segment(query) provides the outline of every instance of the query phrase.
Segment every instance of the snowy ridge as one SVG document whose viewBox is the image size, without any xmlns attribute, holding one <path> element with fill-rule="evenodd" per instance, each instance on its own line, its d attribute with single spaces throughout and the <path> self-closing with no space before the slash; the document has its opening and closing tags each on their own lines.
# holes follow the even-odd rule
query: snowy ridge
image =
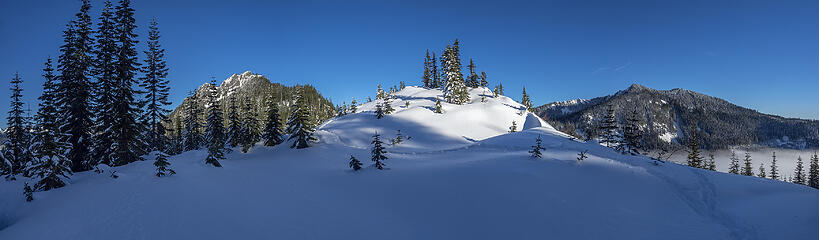
<svg viewBox="0 0 819 240">
<path fill-rule="evenodd" d="M 444 114 L 433 113 L 434 99 L 442 93 L 438 90 L 409 87 L 397 93 L 392 105 L 397 111 L 378 120 L 372 111 L 377 102 L 363 104 L 357 113 L 331 119 L 316 129 L 320 141 L 305 150 L 288 149 L 289 143 L 269 148 L 258 145 L 246 154 L 234 151 L 226 155 L 222 169 L 204 165 L 205 151 L 190 151 L 169 158 L 178 175 L 156 178 L 151 160 L 107 169 L 105 174 L 85 172 L 74 175 L 68 186 L 54 191 L 35 193 L 35 202 L 25 203 L 21 192 L 23 181 L 0 181 L 0 239 L 393 239 L 809 239 L 819 233 L 816 223 L 819 219 L 819 191 L 802 186 L 772 180 L 719 173 L 619 154 L 594 142 L 579 142 L 556 130 L 507 97 L 480 99 L 485 89 L 470 90 L 471 102 L 464 105 L 442 104 Z M 371 136 L 377 131 L 388 144 L 398 131 L 411 139 L 396 145 L 387 144 L 387 170 L 380 171 L 369 166 Z M 532 159 L 527 152 L 537 137 L 542 137 L 545 149 L 542 159 Z M 366 164 L 360 172 L 349 171 L 347 163 L 351 154 Z M 508 128 L 513 120 L 522 131 L 509 133 Z M 588 158 L 578 164 L 577 153 L 587 151 Z M 119 179 L 108 178 L 110 171 L 118 171 Z"/>
</svg>

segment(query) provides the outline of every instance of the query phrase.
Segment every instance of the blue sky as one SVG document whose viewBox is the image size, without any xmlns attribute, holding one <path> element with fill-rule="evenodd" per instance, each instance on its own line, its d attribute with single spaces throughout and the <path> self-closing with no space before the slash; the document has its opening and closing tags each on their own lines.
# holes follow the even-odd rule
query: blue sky
<svg viewBox="0 0 819 240">
<path fill-rule="evenodd" d="M 150 18 L 158 19 L 169 66 L 173 102 L 178 104 L 187 92 L 214 77 L 221 79 L 248 70 L 266 75 L 273 81 L 289 84 L 310 83 L 337 103 L 374 95 L 376 84 L 392 85 L 404 80 L 411 85 L 419 85 L 425 49 L 439 52 L 456 38 L 460 38 L 463 60 L 474 58 L 479 71 L 486 71 L 491 85 L 502 82 L 508 96 L 518 99 L 524 84 L 536 105 L 554 101 L 607 95 L 636 83 L 659 89 L 685 88 L 726 99 L 736 104 L 763 112 L 791 117 L 819 119 L 819 1 L 799 0 L 775 1 L 476 1 L 212 1 L 133 0 L 140 36 L 140 50 L 144 48 L 147 25 Z M 36 110 L 36 98 L 40 93 L 42 64 L 47 56 L 57 57 L 63 28 L 79 7 L 79 0 L 0 0 L 0 77 L 3 81 L 0 95 L 9 97 L 8 82 L 16 70 L 23 76 L 26 101 Z M 9 99 L 0 97 L 0 117 L 5 118 Z M 96 22 L 103 1 L 94 0 L 92 11 Z"/>
</svg>

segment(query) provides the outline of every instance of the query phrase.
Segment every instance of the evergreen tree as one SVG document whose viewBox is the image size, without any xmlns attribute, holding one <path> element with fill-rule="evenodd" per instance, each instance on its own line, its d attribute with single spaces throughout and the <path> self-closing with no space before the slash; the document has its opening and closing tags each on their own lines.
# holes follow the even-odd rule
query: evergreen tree
<svg viewBox="0 0 819 240">
<path fill-rule="evenodd" d="M 533 112 L 532 104 L 530 98 L 530 96 L 526 93 L 525 88 L 524 86 L 523 88 L 521 104 L 523 104 L 526 108 L 527 111 Z"/>
<path fill-rule="evenodd" d="M 603 118 L 599 128 L 602 135 L 601 143 L 605 144 L 606 147 L 613 147 L 617 143 L 616 132 L 617 126 L 617 122 L 615 118 L 615 113 L 612 104 L 607 105 L 606 114 Z"/>
<path fill-rule="evenodd" d="M 96 103 L 92 109 L 97 118 L 94 126 L 94 130 L 92 152 L 93 165 L 101 164 L 112 165 L 112 150 L 111 146 L 114 141 L 110 134 L 105 134 L 108 128 L 114 124 L 115 117 L 114 94 L 114 90 L 117 85 L 116 81 L 117 67 L 115 63 L 118 47 L 116 41 L 116 24 L 114 21 L 114 9 L 110 1 L 105 1 L 101 16 L 99 17 L 99 21 L 96 38 L 97 42 L 94 52 L 96 56 L 94 68 L 92 68 L 92 72 L 96 77 L 94 92 Z"/>
<path fill-rule="evenodd" d="M 200 148 L 204 143 L 203 136 L 201 130 L 202 128 L 200 118 L 202 111 L 197 103 L 198 97 L 195 93 L 191 92 L 188 98 L 189 101 L 186 104 L 186 114 L 184 120 L 184 135 L 183 139 L 184 151 L 196 150 Z"/>
<path fill-rule="evenodd" d="M 579 156 L 576 158 L 577 160 L 578 165 L 580 163 L 584 160 L 588 158 L 586 154 L 588 151 L 589 150 L 585 150 L 581 152 L 580 151 L 577 155 Z"/>
<path fill-rule="evenodd" d="M 427 88 L 431 88 L 433 83 L 431 82 L 433 81 L 430 69 L 431 65 L 430 63 L 431 59 L 429 53 L 429 49 L 428 51 L 427 49 L 426 54 L 424 61 L 424 69 L 422 77 L 422 82 L 424 87 Z"/>
<path fill-rule="evenodd" d="M 217 98 L 218 92 L 217 92 L 215 79 L 212 79 L 210 85 L 208 85 L 208 112 L 206 128 L 206 132 L 208 155 L 206 158 L 205 162 L 216 167 L 221 167 L 219 160 L 224 159 L 224 152 L 226 149 L 225 144 L 226 140 L 225 131 L 223 123 L 222 109 Z"/>
<path fill-rule="evenodd" d="M 384 114 L 392 114 L 395 110 L 391 105 L 391 100 L 389 99 L 384 99 L 383 102 Z"/>
<path fill-rule="evenodd" d="M 90 72 L 93 62 L 91 57 L 93 42 L 91 23 L 91 19 L 88 13 L 91 7 L 88 0 L 83 0 L 80 10 L 75 19 L 70 22 L 63 35 L 65 43 L 60 47 L 61 55 L 58 60 L 58 67 L 60 72 L 58 90 L 58 100 L 60 116 L 60 131 L 66 134 L 66 138 L 61 140 L 69 145 L 66 156 L 72 164 L 71 168 L 73 172 L 90 170 L 92 164 L 90 160 L 91 135 L 93 124 L 92 120 L 94 116 L 91 110 L 93 84 L 90 79 Z"/>
<path fill-rule="evenodd" d="M 625 154 L 638 155 L 642 146 L 641 140 L 642 138 L 639 127 L 640 121 L 638 113 L 635 108 L 626 118 L 626 123 L 623 129 L 623 139 L 620 145 L 622 148 L 622 153 Z"/>
<path fill-rule="evenodd" d="M 249 97 L 250 96 L 246 96 L 244 102 L 243 109 L 242 128 L 241 134 L 242 152 L 245 153 L 257 142 L 259 141 L 259 130 L 258 117 L 256 112 L 253 108 L 253 104 Z"/>
<path fill-rule="evenodd" d="M 713 171 L 717 171 L 716 170 L 715 156 L 713 154 L 709 154 L 709 159 L 707 163 L 706 164 L 706 169 Z"/>
<path fill-rule="evenodd" d="M 705 165 L 703 163 L 703 158 L 700 154 L 699 143 L 698 130 L 695 124 L 691 130 L 691 136 L 688 143 L 689 153 L 687 157 L 687 165 L 691 167 L 701 168 L 705 168 Z"/>
<path fill-rule="evenodd" d="M 383 142 L 380 139 L 380 135 L 376 132 L 374 136 L 373 137 L 373 141 L 371 142 L 373 145 L 371 153 L 372 153 L 372 157 L 371 160 L 375 163 L 375 167 L 380 170 L 383 170 L 384 165 L 383 161 L 389 158 L 385 155 L 387 152 L 383 146 Z"/>
<path fill-rule="evenodd" d="M 116 57 L 114 63 L 116 69 L 113 104 L 113 113 L 114 119 L 113 124 L 102 133 L 111 136 L 113 140 L 111 148 L 112 153 L 111 157 L 112 165 L 117 166 L 124 165 L 136 161 L 142 160 L 142 156 L 146 153 L 143 133 L 145 128 L 138 120 L 142 113 L 140 104 L 134 97 L 141 92 L 135 90 L 133 86 L 139 83 L 135 77 L 138 70 L 137 52 L 135 48 L 137 35 L 135 31 L 136 27 L 134 16 L 134 10 L 130 5 L 130 0 L 121 0 L 116 8 L 115 17 L 116 28 L 115 33 L 117 45 Z"/>
<path fill-rule="evenodd" d="M 357 108 L 358 104 L 354 98 L 353 98 L 350 105 L 349 112 L 351 113 L 355 113 L 357 112 Z"/>
<path fill-rule="evenodd" d="M 162 150 L 161 150 L 156 153 L 155 157 L 154 166 L 156 167 L 157 171 L 156 176 L 159 177 L 176 174 L 174 170 L 169 168 L 170 164 L 167 159 L 167 154 Z"/>
<path fill-rule="evenodd" d="M 517 131 L 517 129 L 516 120 L 515 122 L 513 119 L 512 124 L 509 128 L 509 132 L 512 133 Z"/>
<path fill-rule="evenodd" d="M 762 178 L 766 178 L 766 174 L 764 166 L 764 163 L 760 163 L 759 171 L 758 176 L 758 177 Z"/>
<path fill-rule="evenodd" d="M 22 87 L 21 89 L 22 80 L 16 72 L 11 81 L 11 94 L 10 109 L 7 118 L 6 142 L 4 147 L 6 158 L 10 163 L 8 171 L 10 175 L 14 175 L 24 173 L 24 170 L 32 159 L 30 150 L 29 120 L 24 114 L 22 98 Z"/>
<path fill-rule="evenodd" d="M 25 200 L 28 202 L 30 202 L 34 200 L 33 195 L 34 190 L 33 189 L 28 183 L 27 181 L 24 185 L 24 192 Z"/>
<path fill-rule="evenodd" d="M 45 191 L 65 186 L 63 179 L 68 179 L 71 172 L 70 167 L 71 163 L 64 156 L 67 146 L 59 140 L 65 137 L 60 133 L 58 124 L 56 86 L 56 75 L 54 77 L 51 59 L 46 60 L 43 77 L 46 79 L 43 85 L 43 94 L 37 99 L 40 100 L 38 111 L 35 118 L 37 123 L 32 149 L 33 154 L 36 160 L 29 170 L 30 176 L 41 179 L 36 183 L 34 188 Z"/>
<path fill-rule="evenodd" d="M 804 169 L 803 165 L 803 161 L 800 155 L 797 160 L 793 180 L 794 183 L 799 184 L 805 185 L 806 183 L 806 178 Z"/>
<path fill-rule="evenodd" d="M 375 115 L 376 113 L 376 118 L 379 119 L 383 118 L 385 114 L 384 110 L 381 104 L 382 103 L 378 103 L 377 105 L 376 103 Z"/>
<path fill-rule="evenodd" d="M 441 75 L 438 70 L 436 54 L 433 52 L 432 58 L 430 63 L 431 65 L 430 69 L 432 78 L 431 88 L 438 88 L 442 87 L 441 79 Z"/>
<path fill-rule="evenodd" d="M 531 146 L 532 148 L 533 149 L 528 152 L 533 155 L 531 156 L 534 158 L 542 158 L 542 155 L 541 150 L 545 150 L 546 149 L 542 147 L 542 140 L 540 136 L 540 134 L 536 140 L 536 145 Z"/>
<path fill-rule="evenodd" d="M 376 100 L 378 100 L 383 99 L 387 97 L 385 92 L 382 87 L 381 84 L 378 84 L 377 87 Z"/>
<path fill-rule="evenodd" d="M 168 99 L 169 90 L 168 86 L 169 82 L 166 78 L 168 73 L 168 69 L 164 57 L 165 51 L 162 47 L 159 41 L 160 37 L 156 19 L 152 19 L 150 23 L 148 36 L 148 50 L 144 51 L 146 57 L 142 71 L 145 75 L 141 78 L 142 82 L 140 85 L 145 91 L 146 95 L 144 101 L 145 110 L 141 120 L 147 124 L 148 132 L 146 136 L 149 151 L 157 150 L 162 151 L 165 133 L 161 122 L 170 111 L 167 107 L 172 103 Z"/>
<path fill-rule="evenodd" d="M 481 73 L 480 80 L 480 87 L 487 87 L 488 85 L 488 81 L 486 79 L 486 73 L 482 71 Z"/>
<path fill-rule="evenodd" d="M 442 114 L 443 112 L 442 113 L 442 108 L 440 99 L 436 98 L 436 100 L 435 107 L 433 112 L 435 113 Z"/>
<path fill-rule="evenodd" d="M 770 168 L 770 178 L 775 180 L 779 180 L 780 176 L 779 175 L 776 160 L 776 156 L 774 151 L 772 157 L 772 162 Z"/>
<path fill-rule="evenodd" d="M 746 176 L 753 176 L 752 161 L 750 153 L 748 153 L 746 152 L 745 156 L 744 165 L 743 169 L 742 174 Z"/>
<path fill-rule="evenodd" d="M 460 105 L 470 101 L 467 87 L 464 80 L 463 75 L 461 72 L 461 65 L 458 44 L 458 40 L 456 39 L 453 47 L 448 46 L 442 56 L 441 63 L 443 70 L 443 81 L 445 82 L 444 93 L 444 97 L 447 102 Z"/>
<path fill-rule="evenodd" d="M 467 66 L 470 72 L 470 74 L 467 79 L 467 86 L 472 88 L 476 88 L 480 86 L 479 76 L 477 75 L 475 71 L 475 67 L 476 67 L 472 59 L 470 59 L 470 62 L 468 66 Z"/>
<path fill-rule="evenodd" d="M 300 88 L 297 93 L 297 98 L 295 104 L 292 105 L 291 112 L 288 122 L 287 132 L 290 136 L 288 140 L 296 139 L 290 147 L 300 149 L 309 147 L 309 142 L 316 140 L 313 135 L 313 126 L 310 122 L 309 108 L 307 110 L 307 103 L 302 89 Z"/>
<path fill-rule="evenodd" d="M 229 98 L 229 104 L 227 116 L 228 122 L 228 127 L 227 136 L 230 147 L 235 147 L 241 145 L 242 135 L 242 124 L 241 120 L 239 116 L 239 108 L 237 104 L 236 94 L 231 94 Z"/>
<path fill-rule="evenodd" d="M 282 130 L 282 124 L 280 118 L 278 104 L 271 99 L 267 99 L 267 121 L 265 125 L 262 137 L 264 140 L 264 146 L 274 146 L 279 144 L 283 142 L 284 138 Z"/>
<path fill-rule="evenodd" d="M 361 169 L 362 163 L 352 155 L 350 155 L 350 160 L 349 164 L 350 168 L 351 168 L 355 171 L 357 171 Z"/>
<path fill-rule="evenodd" d="M 735 152 L 733 150 L 730 158 L 731 162 L 729 168 L 729 173 L 736 174 L 740 174 L 740 165 L 739 160 L 736 156 Z"/>
<path fill-rule="evenodd" d="M 809 165 L 808 178 L 808 184 L 809 186 L 814 188 L 819 189 L 819 156 L 815 153 L 811 159 L 811 161 Z"/>
</svg>

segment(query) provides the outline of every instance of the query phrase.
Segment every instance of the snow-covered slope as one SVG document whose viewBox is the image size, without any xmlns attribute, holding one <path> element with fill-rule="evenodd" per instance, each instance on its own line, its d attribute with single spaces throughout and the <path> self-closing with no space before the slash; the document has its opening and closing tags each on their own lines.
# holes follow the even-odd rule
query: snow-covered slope
<svg viewBox="0 0 819 240">
<path fill-rule="evenodd" d="M 21 192 L 23 181 L 0 182 L 0 239 L 814 239 L 819 233 L 819 191 L 783 182 L 694 169 L 671 163 L 657 163 L 645 157 L 626 157 L 594 143 L 578 142 L 557 131 L 529 113 L 519 114 L 521 105 L 506 97 L 480 102 L 480 89 L 471 91 L 472 103 L 460 106 L 443 103 L 444 114 L 433 114 L 434 99 L 441 91 L 409 87 L 397 93 L 396 112 L 377 120 L 372 111 L 375 103 L 364 104 L 357 113 L 330 120 L 318 128 L 319 143 L 302 150 L 289 149 L 286 144 L 274 147 L 258 146 L 245 154 L 235 151 L 227 155 L 223 169 L 204 165 L 205 151 L 191 151 L 170 158 L 177 175 L 160 178 L 153 176 L 154 168 L 149 160 L 107 170 L 118 172 L 119 179 L 87 172 L 74 175 L 68 187 L 35 194 L 35 202 L 25 203 Z M 387 170 L 380 171 L 370 167 L 354 173 L 346 166 L 351 154 L 369 165 L 369 141 L 376 130 L 386 139 L 393 138 L 398 130 L 412 139 L 396 146 L 388 146 Z M 527 151 L 540 135 L 546 148 L 543 159 L 531 159 Z M 577 153 L 588 150 L 588 158 L 580 164 L 575 160 Z M 508 134 L 512 120 L 524 131 Z M 404 108 L 404 101 L 410 101 L 410 108 Z"/>
</svg>

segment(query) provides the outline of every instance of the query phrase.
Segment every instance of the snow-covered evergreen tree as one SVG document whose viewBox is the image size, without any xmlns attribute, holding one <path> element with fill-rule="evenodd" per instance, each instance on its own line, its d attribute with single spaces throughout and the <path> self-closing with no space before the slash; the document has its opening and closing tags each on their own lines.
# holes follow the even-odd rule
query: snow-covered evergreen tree
<svg viewBox="0 0 819 240">
<path fill-rule="evenodd" d="M 76 15 L 76 19 L 72 20 L 63 34 L 64 44 L 60 47 L 61 55 L 58 59 L 59 78 L 58 93 L 59 115 L 60 131 L 66 134 L 66 138 L 61 140 L 69 145 L 66 156 L 72 164 L 70 169 L 74 172 L 90 170 L 92 166 L 90 151 L 92 137 L 90 133 L 94 125 L 92 120 L 94 116 L 92 110 L 93 84 L 90 79 L 91 73 L 91 68 L 94 64 L 91 56 L 93 43 L 91 18 L 88 14 L 91 6 L 88 0 L 83 0 L 80 10 Z"/>
<path fill-rule="evenodd" d="M 164 57 L 165 51 L 159 42 L 160 36 L 156 19 L 152 19 L 149 26 L 148 41 L 148 49 L 143 53 L 147 56 L 144 61 L 144 65 L 141 70 L 144 75 L 141 79 L 142 81 L 140 85 L 145 91 L 146 95 L 143 101 L 145 108 L 141 121 L 147 123 L 147 129 L 146 140 L 148 144 L 148 151 L 162 151 L 165 140 L 165 132 L 161 122 L 170 111 L 167 107 L 172 103 L 168 100 L 169 88 L 169 82 L 167 78 L 168 70 Z"/>
<path fill-rule="evenodd" d="M 361 169 L 362 163 L 352 155 L 350 155 L 350 159 L 349 166 L 351 168 L 355 171 L 357 171 Z"/>
<path fill-rule="evenodd" d="M 17 72 L 11 80 L 11 94 L 10 107 L 7 118 L 6 141 L 4 144 L 5 156 L 10 165 L 6 171 L 11 175 L 22 174 L 32 159 L 30 148 L 29 150 L 31 137 L 29 132 L 30 122 L 23 109 L 22 94 L 23 90 L 21 86 L 23 81 Z"/>
<path fill-rule="evenodd" d="M 433 112 L 436 113 L 441 114 L 443 113 L 440 99 L 436 98 L 436 100 L 435 107 Z"/>
<path fill-rule="evenodd" d="M 706 167 L 704 168 L 712 171 L 716 171 L 716 168 L 715 157 L 713 154 L 709 154 L 709 160 L 708 160 L 705 165 Z"/>
<path fill-rule="evenodd" d="M 517 129 L 516 120 L 515 122 L 513 119 L 512 124 L 509 128 L 509 132 L 512 133 L 517 131 Z"/>
<path fill-rule="evenodd" d="M 384 170 L 383 169 L 385 165 L 383 161 L 389 158 L 386 155 L 387 151 L 385 149 L 383 145 L 383 143 L 380 139 L 380 135 L 376 132 L 371 143 L 372 145 L 373 143 L 372 151 L 371 149 L 372 156 L 371 160 L 375 163 L 375 167 L 380 170 Z"/>
<path fill-rule="evenodd" d="M 24 185 L 24 190 L 23 190 L 26 202 L 30 202 L 34 200 L 33 195 L 34 189 L 26 182 Z"/>
<path fill-rule="evenodd" d="M 310 118 L 309 109 L 306 109 L 307 103 L 301 87 L 297 92 L 296 101 L 291 107 L 291 113 L 288 120 L 287 134 L 290 134 L 288 140 L 294 140 L 291 148 L 301 149 L 309 147 L 309 142 L 316 140 L 313 134 L 313 126 L 310 122 Z"/>
<path fill-rule="evenodd" d="M 617 142 L 616 130 L 617 128 L 617 122 L 615 118 L 615 112 L 613 107 L 610 103 L 608 106 L 607 104 L 606 115 L 602 119 L 599 126 L 599 129 L 601 133 L 601 143 L 608 147 L 614 147 Z"/>
<path fill-rule="evenodd" d="M 487 76 L 486 78 L 486 73 L 482 71 L 481 73 L 480 80 L 480 87 L 487 87 L 488 85 Z"/>
<path fill-rule="evenodd" d="M 431 61 L 429 50 L 428 51 L 427 49 L 426 54 L 424 61 L 424 69 L 422 77 L 422 83 L 425 88 L 431 88 L 433 83 L 432 84 L 433 79 L 432 78 L 432 73 L 430 69 L 431 65 L 430 61 Z"/>
<path fill-rule="evenodd" d="M 225 146 L 226 140 L 225 131 L 223 123 L 222 109 L 217 98 L 218 92 L 217 92 L 215 79 L 212 79 L 211 84 L 208 85 L 208 112 L 206 128 L 206 134 L 208 154 L 205 160 L 205 163 L 217 167 L 221 167 L 219 160 L 224 159 L 224 152 L 227 150 Z"/>
<path fill-rule="evenodd" d="M 584 151 L 578 153 L 577 155 L 578 155 L 576 159 L 578 164 L 583 162 L 581 161 L 583 161 L 589 157 L 585 154 L 587 154 L 588 150 L 584 150 Z"/>
<path fill-rule="evenodd" d="M 750 153 L 746 152 L 744 162 L 744 166 L 742 171 L 742 175 L 749 176 L 754 176 L 752 166 L 752 161 Z"/>
<path fill-rule="evenodd" d="M 263 132 L 262 137 L 265 142 L 264 143 L 265 146 L 274 146 L 279 144 L 283 142 L 284 138 L 282 130 L 282 125 L 280 117 L 279 112 L 278 104 L 273 101 L 272 99 L 268 99 L 266 103 L 267 103 L 267 118 Z"/>
<path fill-rule="evenodd" d="M 227 136 L 228 142 L 230 147 L 235 147 L 241 145 L 242 135 L 242 120 L 239 114 L 239 108 L 236 97 L 236 94 L 231 94 L 229 98 L 229 103 L 227 116 L 228 124 Z"/>
<path fill-rule="evenodd" d="M 186 114 L 184 120 L 184 126 L 183 139 L 184 151 L 196 150 L 202 147 L 204 143 L 203 135 L 201 131 L 202 127 L 200 117 L 202 115 L 202 111 L 197 102 L 198 101 L 198 97 L 195 93 L 191 92 L 188 97 L 188 101 L 186 104 Z"/>
<path fill-rule="evenodd" d="M 378 83 L 377 87 L 376 100 L 378 100 L 386 98 L 387 95 L 383 89 L 380 83 L 379 85 Z"/>
<path fill-rule="evenodd" d="M 536 140 L 536 144 L 530 147 L 532 147 L 532 150 L 529 151 L 529 152 L 533 158 L 542 158 L 542 154 L 541 150 L 545 150 L 546 149 L 542 147 L 542 140 L 540 134 Z"/>
<path fill-rule="evenodd" d="M 93 73 L 96 77 L 94 92 L 96 105 L 92 108 L 96 117 L 94 129 L 92 152 L 92 165 L 102 164 L 111 165 L 113 137 L 109 134 L 105 134 L 108 128 L 114 124 L 115 117 L 114 104 L 114 90 L 117 85 L 116 80 L 117 69 L 115 63 L 118 47 L 116 41 L 116 24 L 114 21 L 114 8 L 110 1 L 105 1 L 101 16 L 99 18 L 96 40 L 97 42 L 94 51 L 96 56 L 94 68 L 92 68 Z"/>
<path fill-rule="evenodd" d="M 111 136 L 113 140 L 111 160 L 114 166 L 124 165 L 136 161 L 143 160 L 142 155 L 147 154 L 144 139 L 145 126 L 138 119 L 142 113 L 141 104 L 136 98 L 140 92 L 133 87 L 138 84 L 136 77 L 139 64 L 137 58 L 138 53 L 134 46 L 139 42 L 135 39 L 139 36 L 135 33 L 136 26 L 134 16 L 134 10 L 130 5 L 130 0 L 120 0 L 116 10 L 114 19 L 116 24 L 115 38 L 117 43 L 117 53 L 114 64 L 116 68 L 113 104 L 113 111 L 114 119 L 113 124 L 102 133 Z"/>
<path fill-rule="evenodd" d="M 391 101 L 388 97 L 387 99 L 384 99 L 383 102 L 382 106 L 384 110 L 384 114 L 392 114 L 395 110 L 391 105 Z"/>
<path fill-rule="evenodd" d="M 376 118 L 379 119 L 383 118 L 385 114 L 384 109 L 381 103 L 377 103 L 379 104 L 376 104 L 375 115 L 376 113 Z"/>
<path fill-rule="evenodd" d="M 257 113 L 253 107 L 253 104 L 249 96 L 245 96 L 244 103 L 242 109 L 242 119 L 241 136 L 242 152 L 245 153 L 257 142 L 259 141 L 259 128 L 258 117 Z"/>
<path fill-rule="evenodd" d="M 805 185 L 807 180 L 805 174 L 802 157 L 800 155 L 797 159 L 795 168 L 794 172 L 793 183 Z"/>
<path fill-rule="evenodd" d="M 736 156 L 735 152 L 733 150 L 730 158 L 731 162 L 729 166 L 729 173 L 736 174 L 740 174 L 740 165 L 739 160 Z"/>
<path fill-rule="evenodd" d="M 759 172 L 757 176 L 761 178 L 766 178 L 766 172 L 764 167 L 764 163 L 760 163 Z"/>
<path fill-rule="evenodd" d="M 40 100 L 38 112 L 35 117 L 37 125 L 34 130 L 34 140 L 32 146 L 32 150 L 35 160 L 28 170 L 29 174 L 34 178 L 39 179 L 37 183 L 34 185 L 34 189 L 44 191 L 65 186 L 64 179 L 68 179 L 71 173 L 70 164 L 64 154 L 67 148 L 66 144 L 60 141 L 64 136 L 60 132 L 58 124 L 56 86 L 56 77 L 53 73 L 52 63 L 50 58 L 46 60 L 43 77 L 46 79 L 43 85 L 43 94 L 37 99 Z"/>
<path fill-rule="evenodd" d="M 819 189 L 819 156 L 815 152 L 812 158 L 809 165 L 808 176 L 808 184 L 809 186 L 814 188 Z"/>
<path fill-rule="evenodd" d="M 696 126 L 692 126 L 691 132 L 691 136 L 689 137 L 688 148 L 687 165 L 691 167 L 700 168 L 705 168 L 705 165 L 703 163 L 703 158 L 700 153 L 698 130 Z"/>
<path fill-rule="evenodd" d="M 461 65 L 458 45 L 458 41 L 456 38 L 454 46 L 447 46 L 441 59 L 441 63 L 443 71 L 442 76 L 443 74 L 444 87 L 443 91 L 445 100 L 449 103 L 461 105 L 469 102 L 470 100 L 467 87 L 461 71 Z"/>
<path fill-rule="evenodd" d="M 780 175 L 779 175 L 775 152 L 773 152 L 771 165 L 770 168 L 770 178 L 775 180 L 779 180 L 780 179 Z"/>
<path fill-rule="evenodd" d="M 358 104 L 354 98 L 353 98 L 350 105 L 349 109 L 349 113 L 356 113 L 357 111 Z"/>
</svg>

